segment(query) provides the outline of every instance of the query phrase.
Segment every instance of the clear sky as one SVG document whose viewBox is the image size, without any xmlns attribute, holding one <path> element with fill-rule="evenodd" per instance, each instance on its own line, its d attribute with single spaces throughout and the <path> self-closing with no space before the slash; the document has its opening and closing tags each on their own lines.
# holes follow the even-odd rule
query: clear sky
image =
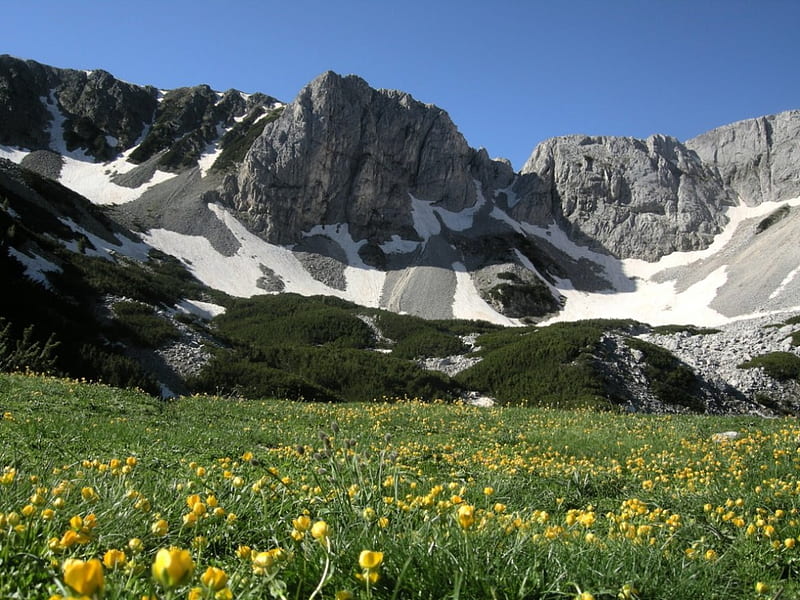
<svg viewBox="0 0 800 600">
<path fill-rule="evenodd" d="M 411 0 L 389 2 L 382 0 L 223 0 L 85 0 L 11 0 L 3 2 L 0 26 L 0 52 L 61 67 L 107 70 L 123 80 L 169 88 L 206 83 L 218 90 L 260 91 L 289 102 L 308 81 L 327 70 L 360 75 L 374 87 L 400 89 L 446 110 L 472 146 L 487 148 L 490 155 L 508 157 L 519 170 L 537 143 L 549 137 L 575 133 L 645 137 L 653 133 L 665 133 L 684 140 L 716 126 L 751 117 L 800 108 L 800 0 Z"/>
</svg>

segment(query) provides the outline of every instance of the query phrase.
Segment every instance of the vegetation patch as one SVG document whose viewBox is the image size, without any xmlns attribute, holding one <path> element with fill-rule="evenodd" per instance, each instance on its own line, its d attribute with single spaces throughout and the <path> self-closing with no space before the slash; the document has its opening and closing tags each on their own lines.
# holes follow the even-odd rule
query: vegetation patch
<svg viewBox="0 0 800 600">
<path fill-rule="evenodd" d="M 789 215 L 790 211 L 790 207 L 787 205 L 783 205 L 758 223 L 756 227 L 756 234 L 759 234 L 766 230 Z"/>
<path fill-rule="evenodd" d="M 221 153 L 212 166 L 212 170 L 219 171 L 224 171 L 242 162 L 247 152 L 255 141 L 261 134 L 267 124 L 273 122 L 282 114 L 284 107 L 280 107 L 271 111 L 263 118 L 261 110 L 253 112 L 224 135 L 220 143 Z"/>
<path fill-rule="evenodd" d="M 647 600 L 797 597 L 800 593 L 796 555 L 799 542 L 796 442 L 800 433 L 796 420 L 626 414 L 513 407 L 489 408 L 401 401 L 342 405 L 194 396 L 164 403 L 140 393 L 69 380 L 0 374 L 0 565 L 0 598 L 100 597 L 111 598 L 349 598 L 367 600 L 458 598 Z M 714 432 L 737 431 L 736 441 L 713 441 Z"/>
<path fill-rule="evenodd" d="M 760 367 L 764 369 L 765 373 L 771 377 L 780 381 L 800 380 L 800 357 L 790 352 L 772 352 L 755 357 L 748 361 L 742 363 L 737 367 L 743 369 Z"/>
<path fill-rule="evenodd" d="M 666 404 L 683 406 L 702 413 L 706 406 L 698 396 L 699 386 L 697 378 L 692 369 L 683 363 L 669 351 L 657 345 L 635 338 L 630 338 L 625 342 L 630 348 L 640 351 L 646 364 L 645 373 L 649 380 L 650 386 L 658 399 Z"/>
<path fill-rule="evenodd" d="M 151 348 L 157 348 L 180 338 L 180 333 L 168 319 L 156 315 L 152 306 L 138 302 L 122 301 L 114 304 L 112 309 L 121 338 L 127 339 L 140 346 Z"/>
<path fill-rule="evenodd" d="M 653 333 L 664 335 L 668 335 L 680 333 L 684 333 L 691 336 L 702 335 L 710 335 L 720 333 L 721 330 L 713 328 L 698 327 L 691 325 L 665 325 L 661 326 L 656 326 L 652 328 Z"/>
</svg>

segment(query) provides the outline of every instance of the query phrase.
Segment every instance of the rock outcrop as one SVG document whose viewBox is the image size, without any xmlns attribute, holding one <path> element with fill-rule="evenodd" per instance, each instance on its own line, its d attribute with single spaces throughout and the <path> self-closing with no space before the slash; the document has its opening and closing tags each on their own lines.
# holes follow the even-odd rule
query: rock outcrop
<svg viewBox="0 0 800 600">
<path fill-rule="evenodd" d="M 381 242 L 397 235 L 405 239 L 419 239 L 413 225 L 410 195 L 432 202 L 448 210 L 457 211 L 474 205 L 478 199 L 475 181 L 480 183 L 485 194 L 509 184 L 514 174 L 506 163 L 489 160 L 487 153 L 470 148 L 444 110 L 418 102 L 403 92 L 372 89 L 363 79 L 326 72 L 305 87 L 277 120 L 269 124 L 252 146 L 236 178 L 228 179 L 226 192 L 233 206 L 255 231 L 272 243 L 293 243 L 314 226 L 347 223 L 353 238 Z"/>
<path fill-rule="evenodd" d="M 755 205 L 765 201 L 783 200 L 800 196 L 800 179 L 797 175 L 800 158 L 800 111 L 794 110 L 776 114 L 742 121 L 721 127 L 700 135 L 686 142 L 686 146 L 697 154 L 704 163 L 714 168 L 719 174 L 723 183 L 737 194 L 747 205 Z"/>
<path fill-rule="evenodd" d="M 152 87 L 143 87 L 120 81 L 103 70 L 87 71 L 60 69 L 3 55 L 0 58 L 0 112 L 2 119 L 0 126 L 0 143 L 34 150 L 50 148 L 54 110 L 63 117 L 63 141 L 68 150 L 82 150 L 99 160 L 108 160 L 136 144 L 157 107 L 157 90 Z"/>
<path fill-rule="evenodd" d="M 577 135 L 549 139 L 537 147 L 521 171 L 523 181 L 517 184 L 518 195 L 527 194 L 510 212 L 520 220 L 544 225 L 549 218 L 558 222 L 576 242 L 600 250 L 604 250 L 619 258 L 633 257 L 654 260 L 670 252 L 693 250 L 707 247 L 726 221 L 722 208 L 733 203 L 734 199 L 714 171 L 705 165 L 697 155 L 674 138 L 655 134 L 645 140 L 622 137 L 594 137 Z"/>
</svg>

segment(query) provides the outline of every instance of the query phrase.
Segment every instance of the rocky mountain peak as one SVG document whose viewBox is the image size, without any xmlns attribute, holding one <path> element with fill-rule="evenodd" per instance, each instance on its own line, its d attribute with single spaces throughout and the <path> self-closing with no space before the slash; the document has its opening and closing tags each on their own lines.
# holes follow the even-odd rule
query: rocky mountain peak
<svg viewBox="0 0 800 600">
<path fill-rule="evenodd" d="M 703 164 L 698 155 L 671 136 L 655 135 L 644 140 L 628 137 L 572 135 L 550 139 L 538 145 L 520 172 L 537 178 L 537 195 L 539 203 L 553 208 L 555 217 L 575 241 L 622 258 L 636 257 L 654 260 L 673 251 L 685 251 L 707 247 L 726 221 L 722 208 L 733 203 L 733 198 L 713 169 Z M 523 204 L 514 212 L 523 219 L 530 208 Z"/>
<path fill-rule="evenodd" d="M 486 153 L 471 149 L 443 109 L 416 101 L 408 93 L 372 89 L 361 77 L 343 76 L 329 71 L 321 75 L 304 88 L 278 119 L 267 126 L 251 148 L 235 182 L 229 180 L 228 191 L 232 203 L 253 229 L 274 243 L 291 243 L 316 225 L 347 223 L 355 238 L 382 241 L 396 235 L 409 239 L 415 238 L 411 214 L 411 195 L 457 212 L 476 203 L 477 198 L 476 178 L 486 191 L 493 188 L 500 171 L 509 182 L 513 175 L 507 165 L 490 161 Z"/>
<path fill-rule="evenodd" d="M 800 195 L 800 180 L 797 176 L 797 166 L 800 161 L 800 145 L 796 142 L 800 137 L 800 110 L 792 110 L 777 114 L 741 121 L 711 130 L 686 142 L 686 146 L 696 153 L 702 160 L 716 170 L 724 184 L 732 189 L 745 204 L 754 205 L 767 201 L 782 200 Z"/>
</svg>

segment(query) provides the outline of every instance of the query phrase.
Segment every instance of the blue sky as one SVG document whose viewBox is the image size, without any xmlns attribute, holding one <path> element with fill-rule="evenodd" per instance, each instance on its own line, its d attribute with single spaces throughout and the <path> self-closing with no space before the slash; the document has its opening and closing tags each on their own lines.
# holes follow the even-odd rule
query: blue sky
<svg viewBox="0 0 800 600">
<path fill-rule="evenodd" d="M 281 2 L 240 0 L 36 1 L 3 3 L 0 52 L 63 67 L 105 70 L 127 81 L 167 88 L 206 83 L 219 90 L 260 91 L 289 102 L 305 84 L 325 70 L 358 74 L 375 87 L 400 89 L 446 110 L 471 145 L 510 159 L 518 170 L 537 143 L 551 136 L 573 134 L 646 136 L 663 132 L 683 140 L 725 123 L 800 107 L 800 53 L 796 29 L 800 21 L 799 0 L 622 0 L 476 1 L 286 0 Z"/>
</svg>

